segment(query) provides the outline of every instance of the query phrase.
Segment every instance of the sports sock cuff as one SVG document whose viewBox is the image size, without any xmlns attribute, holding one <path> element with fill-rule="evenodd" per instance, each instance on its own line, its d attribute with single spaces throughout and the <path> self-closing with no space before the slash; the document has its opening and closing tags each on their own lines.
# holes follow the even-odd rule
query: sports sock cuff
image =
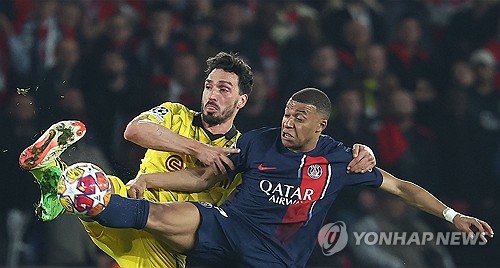
<svg viewBox="0 0 500 268">
<path fill-rule="evenodd" d="M 137 229 L 142 229 L 146 226 L 149 214 L 150 204 L 147 200 L 143 199 L 139 199 L 138 214 L 137 213 L 136 223 Z"/>
<path fill-rule="evenodd" d="M 104 226 L 115 228 L 128 228 L 143 229 L 146 225 L 148 217 L 150 204 L 147 200 L 141 199 L 134 199 L 123 197 L 112 193 L 109 203 L 103 211 L 94 217 L 95 220 Z"/>
</svg>

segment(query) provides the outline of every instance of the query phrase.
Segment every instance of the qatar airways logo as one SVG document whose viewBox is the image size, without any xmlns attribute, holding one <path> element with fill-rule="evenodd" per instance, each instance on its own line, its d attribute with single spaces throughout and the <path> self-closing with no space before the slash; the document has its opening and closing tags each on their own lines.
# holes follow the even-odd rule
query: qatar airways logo
<svg viewBox="0 0 500 268">
<path fill-rule="evenodd" d="M 265 193 L 269 197 L 269 201 L 281 205 L 286 206 L 312 200 L 312 195 L 314 194 L 314 190 L 309 188 L 302 189 L 300 186 L 297 186 L 279 183 L 275 184 L 268 180 L 260 180 L 260 187 L 261 191 Z"/>
</svg>

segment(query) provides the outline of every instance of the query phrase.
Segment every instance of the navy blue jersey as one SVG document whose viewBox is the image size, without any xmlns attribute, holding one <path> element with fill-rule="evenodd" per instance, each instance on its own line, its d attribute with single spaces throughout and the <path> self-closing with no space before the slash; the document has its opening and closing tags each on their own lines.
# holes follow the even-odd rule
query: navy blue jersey
<svg viewBox="0 0 500 268">
<path fill-rule="evenodd" d="M 353 159 L 351 150 L 339 142 L 326 135 L 321 135 L 315 149 L 306 153 L 296 153 L 285 148 L 281 141 L 281 133 L 279 128 L 261 128 L 242 135 L 237 142 L 237 146 L 242 152 L 229 156 L 237 168 L 228 174 L 232 177 L 241 172 L 243 176 L 242 184 L 238 188 L 238 192 L 234 200 L 227 202 L 220 207 L 232 216 L 237 217 L 250 226 L 251 230 L 257 235 L 275 257 L 281 260 L 288 266 L 294 266 L 301 267 L 305 265 L 314 247 L 316 238 L 328 211 L 340 190 L 347 185 L 364 185 L 378 187 L 382 182 L 382 174 L 377 170 L 362 174 L 350 174 L 346 173 L 347 164 Z"/>
</svg>

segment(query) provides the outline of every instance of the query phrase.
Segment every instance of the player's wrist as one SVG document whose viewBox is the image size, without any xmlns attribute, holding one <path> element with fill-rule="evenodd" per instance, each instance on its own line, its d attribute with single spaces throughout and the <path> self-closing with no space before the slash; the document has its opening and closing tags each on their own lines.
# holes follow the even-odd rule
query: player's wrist
<svg viewBox="0 0 500 268">
<path fill-rule="evenodd" d="M 444 209 L 442 213 L 444 217 L 445 220 L 451 223 L 453 223 L 453 220 L 459 213 L 452 209 L 453 208 L 448 207 Z"/>
<path fill-rule="evenodd" d="M 189 142 L 185 143 L 185 153 L 189 155 L 191 155 L 197 157 L 199 153 L 203 151 L 205 149 L 204 146 L 206 146 L 206 145 L 195 140 L 191 139 L 189 139 Z"/>
<path fill-rule="evenodd" d="M 134 184 L 139 185 L 143 185 L 145 189 L 149 187 L 148 182 L 148 177 L 151 176 L 147 173 L 144 173 L 142 174 L 137 175 L 135 179 L 134 180 Z"/>
</svg>

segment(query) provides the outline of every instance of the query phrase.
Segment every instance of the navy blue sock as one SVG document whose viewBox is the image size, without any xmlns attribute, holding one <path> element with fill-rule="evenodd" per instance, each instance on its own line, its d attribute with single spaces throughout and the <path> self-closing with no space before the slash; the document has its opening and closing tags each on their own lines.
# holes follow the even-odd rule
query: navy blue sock
<svg viewBox="0 0 500 268">
<path fill-rule="evenodd" d="M 93 218 L 102 225 L 104 226 L 116 228 L 128 228 L 143 229 L 147 222 L 150 205 L 148 201 L 143 199 L 136 199 L 126 198 L 116 194 L 112 194 L 109 203 L 103 211 Z"/>
</svg>

